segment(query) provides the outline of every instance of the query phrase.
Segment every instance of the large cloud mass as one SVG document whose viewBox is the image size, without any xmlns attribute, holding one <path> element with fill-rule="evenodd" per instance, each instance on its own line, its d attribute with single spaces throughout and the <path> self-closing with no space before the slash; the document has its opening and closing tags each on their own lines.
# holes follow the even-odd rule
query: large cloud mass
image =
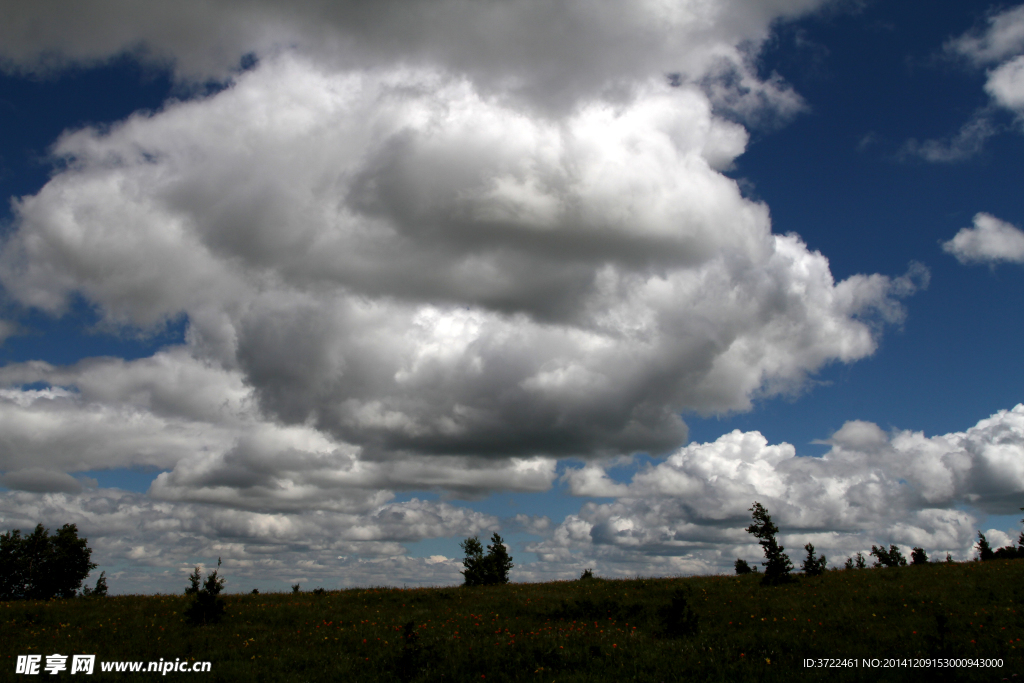
<svg viewBox="0 0 1024 683">
<path fill-rule="evenodd" d="M 496 490 L 545 492 L 556 478 L 557 459 L 671 453 L 687 440 L 682 414 L 748 410 L 756 398 L 801 391 L 808 377 L 830 362 L 852 362 L 874 353 L 882 326 L 902 320 L 901 299 L 927 283 L 927 270 L 913 265 L 906 276 L 858 275 L 836 283 L 826 258 L 791 233 L 773 234 L 767 206 L 747 199 L 724 172 L 745 149 L 748 123 L 794 115 L 803 103 L 777 75 L 759 79 L 754 58 L 773 21 L 813 10 L 818 0 L 487 2 L 392 2 L 119 3 L 6 4 L 0 32 L 0 67 L 45 75 L 70 64 L 97 63 L 123 52 L 172 65 L 183 85 L 219 78 L 224 88 L 99 128 L 67 131 L 53 146 L 54 175 L 36 194 L 15 199 L 13 224 L 0 250 L 0 281 L 13 301 L 59 315 L 79 296 L 98 310 L 106 325 L 145 333 L 175 320 L 187 320 L 186 342 L 134 361 L 95 357 L 64 368 L 33 361 L 0 369 L 0 422 L 6 527 L 68 515 L 107 539 L 110 557 L 130 564 L 152 547 L 182 547 L 167 562 L 222 549 L 239 568 L 258 554 L 310 547 L 324 568 L 341 554 L 402 560 L 399 543 L 478 532 L 500 522 L 445 502 L 394 502 L 394 491 L 432 489 L 450 497 L 477 497 Z M 542 517 L 515 523 L 554 539 L 586 536 L 610 548 L 625 537 L 599 506 L 552 531 Z M 103 490 L 77 472 L 142 466 L 162 471 L 145 497 Z M 642 476 L 628 486 L 604 480 L 596 468 L 569 475 L 575 490 L 632 500 Z M 766 482 L 799 470 L 787 445 L 758 460 Z M 438 559 L 411 571 L 451 580 L 452 567 Z M 693 520 L 694 538 L 712 539 L 707 520 Z M 739 503 L 730 495 L 716 514 L 735 517 Z M 256 56 L 250 69 L 234 71 L 245 55 Z M 651 508 L 667 524 L 683 517 Z"/>
<path fill-rule="evenodd" d="M 862 359 L 876 347 L 870 319 L 898 319 L 896 298 L 914 289 L 914 280 L 859 276 L 835 284 L 823 255 L 809 251 L 796 236 L 771 234 L 766 207 L 742 198 L 734 182 L 714 170 L 743 151 L 745 131 L 714 116 L 704 95 L 692 88 L 644 82 L 627 104 L 588 103 L 559 121 L 532 117 L 479 94 L 468 81 L 424 69 L 332 74 L 290 55 L 265 64 L 216 96 L 133 117 L 106 133 L 88 129 L 66 135 L 54 150 L 66 165 L 38 194 L 17 202 L 17 230 L 0 255 L 0 276 L 10 292 L 25 303 L 58 313 L 75 292 L 97 303 L 109 319 L 145 327 L 184 313 L 190 321 L 191 352 L 222 371 L 240 371 L 266 412 L 289 424 L 311 423 L 377 458 L 406 452 L 482 456 L 591 455 L 668 450 L 686 437 L 679 412 L 746 410 L 753 395 L 793 389 L 827 361 Z"/>
</svg>

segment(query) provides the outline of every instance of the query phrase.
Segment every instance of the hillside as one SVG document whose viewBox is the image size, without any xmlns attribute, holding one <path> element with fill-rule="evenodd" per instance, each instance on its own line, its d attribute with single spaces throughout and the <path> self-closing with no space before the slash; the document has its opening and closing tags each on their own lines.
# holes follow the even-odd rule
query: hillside
<svg viewBox="0 0 1024 683">
<path fill-rule="evenodd" d="M 778 587 L 762 587 L 758 575 L 622 580 L 594 580 L 472 588 L 407 589 L 377 588 L 315 593 L 227 595 L 227 617 L 219 624 L 192 627 L 181 617 L 190 599 L 167 595 L 2 603 L 2 680 L 32 680 L 14 675 L 17 655 L 46 654 L 96 654 L 96 672 L 90 680 L 127 680 L 126 673 L 102 673 L 101 662 L 189 659 L 211 661 L 211 672 L 198 677 L 205 681 L 571 681 L 786 680 L 791 678 L 842 680 L 998 680 L 1024 674 L 1021 639 L 1024 634 L 1024 561 L 996 561 L 840 571 Z M 886 659 L 940 658 L 1002 659 L 1002 668 L 882 669 Z M 804 668 L 803 659 L 855 658 L 856 666 L 824 671 Z M 879 668 L 865 668 L 863 659 L 879 659 Z M 196 674 L 170 673 L 165 678 L 195 678 Z"/>
</svg>

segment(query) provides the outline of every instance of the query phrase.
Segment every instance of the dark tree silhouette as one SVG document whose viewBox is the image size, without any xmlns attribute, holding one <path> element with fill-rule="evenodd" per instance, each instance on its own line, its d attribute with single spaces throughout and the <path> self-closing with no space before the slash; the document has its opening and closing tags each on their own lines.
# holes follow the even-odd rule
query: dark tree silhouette
<svg viewBox="0 0 1024 683">
<path fill-rule="evenodd" d="M 761 564 L 765 566 L 764 577 L 761 581 L 766 584 L 775 584 L 787 582 L 791 579 L 790 572 L 793 567 L 791 560 L 784 551 L 784 547 L 778 544 L 776 535 L 779 531 L 778 527 L 774 525 L 766 509 L 756 501 L 750 509 L 754 522 L 745 530 L 758 538 L 759 543 L 762 547 L 766 560 Z"/>
<path fill-rule="evenodd" d="M 827 557 L 823 555 L 820 558 L 816 557 L 816 553 L 813 544 L 809 543 L 803 546 L 807 554 L 802 567 L 803 571 L 810 576 L 819 576 L 824 572 L 827 566 Z"/>
<path fill-rule="evenodd" d="M 87 546 L 87 539 L 79 539 L 76 524 L 65 524 L 51 536 L 46 528 L 40 523 L 31 534 L 23 537 L 18 529 L 0 535 L 0 600 L 31 599 L 47 600 L 55 597 L 70 598 L 75 596 L 83 581 L 97 564 L 90 562 L 92 550 Z"/>
<path fill-rule="evenodd" d="M 469 538 L 462 542 L 461 546 L 465 554 L 463 562 L 465 569 L 461 572 L 464 577 L 464 585 L 471 586 L 505 584 L 509 582 L 509 572 L 514 565 L 508 553 L 500 536 L 496 532 L 492 535 L 491 542 L 487 547 L 488 553 L 484 555 L 482 546 L 478 537 Z"/>
</svg>

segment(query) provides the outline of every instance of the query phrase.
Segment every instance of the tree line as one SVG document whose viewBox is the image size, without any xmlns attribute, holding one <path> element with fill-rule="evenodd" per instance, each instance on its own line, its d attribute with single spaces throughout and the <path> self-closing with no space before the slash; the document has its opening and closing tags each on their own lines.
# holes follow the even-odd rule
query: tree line
<svg viewBox="0 0 1024 683">
<path fill-rule="evenodd" d="M 758 539 L 765 557 L 763 583 L 768 584 L 784 583 L 791 580 L 792 562 L 775 536 L 780 532 L 764 506 L 755 501 L 750 510 L 754 522 L 745 530 Z M 1017 545 L 1012 544 L 993 551 L 983 533 L 978 530 L 979 540 L 975 547 L 979 552 L 978 561 L 1024 558 L 1024 531 L 1020 534 Z M 907 561 L 897 545 L 891 544 L 887 548 L 883 545 L 872 545 L 871 556 L 875 557 L 873 568 L 908 566 Z M 818 557 L 813 544 L 807 543 L 804 547 L 807 554 L 802 566 L 805 575 L 814 576 L 822 574 L 827 569 L 827 559 L 825 555 Z M 911 555 L 911 565 L 927 564 L 930 558 L 922 547 L 913 547 Z M 844 569 L 862 569 L 868 566 L 862 553 L 858 552 L 856 556 L 847 558 Z M 757 567 L 752 567 L 744 560 L 738 558 L 734 565 L 736 575 L 758 572 Z M 947 553 L 945 562 L 953 562 L 951 556 Z"/>
</svg>

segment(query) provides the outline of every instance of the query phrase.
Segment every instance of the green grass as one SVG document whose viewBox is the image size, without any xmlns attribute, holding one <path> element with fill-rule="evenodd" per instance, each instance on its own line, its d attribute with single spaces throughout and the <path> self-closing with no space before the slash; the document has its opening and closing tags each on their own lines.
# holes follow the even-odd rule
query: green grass
<svg viewBox="0 0 1024 683">
<path fill-rule="evenodd" d="M 181 618 L 190 599 L 165 595 L 0 603 L 0 680 L 34 680 L 14 673 L 17 654 L 96 654 L 99 661 L 191 658 L 213 662 L 209 674 L 170 674 L 159 678 L 213 681 L 634 681 L 877 680 L 999 680 L 1024 673 L 1024 560 L 826 572 L 785 586 L 762 587 L 758 575 L 622 580 L 592 580 L 473 588 L 405 589 L 377 588 L 301 594 L 227 595 L 227 616 L 220 624 L 192 627 Z M 1002 658 L 1001 669 L 926 670 L 861 668 L 861 658 L 905 658 L 936 657 Z M 667 607 L 681 588 L 698 620 L 696 634 L 666 632 Z M 857 658 L 858 669 L 804 670 L 803 658 Z M 160 674 L 104 674 L 98 671 L 86 680 L 152 678 Z"/>
</svg>

